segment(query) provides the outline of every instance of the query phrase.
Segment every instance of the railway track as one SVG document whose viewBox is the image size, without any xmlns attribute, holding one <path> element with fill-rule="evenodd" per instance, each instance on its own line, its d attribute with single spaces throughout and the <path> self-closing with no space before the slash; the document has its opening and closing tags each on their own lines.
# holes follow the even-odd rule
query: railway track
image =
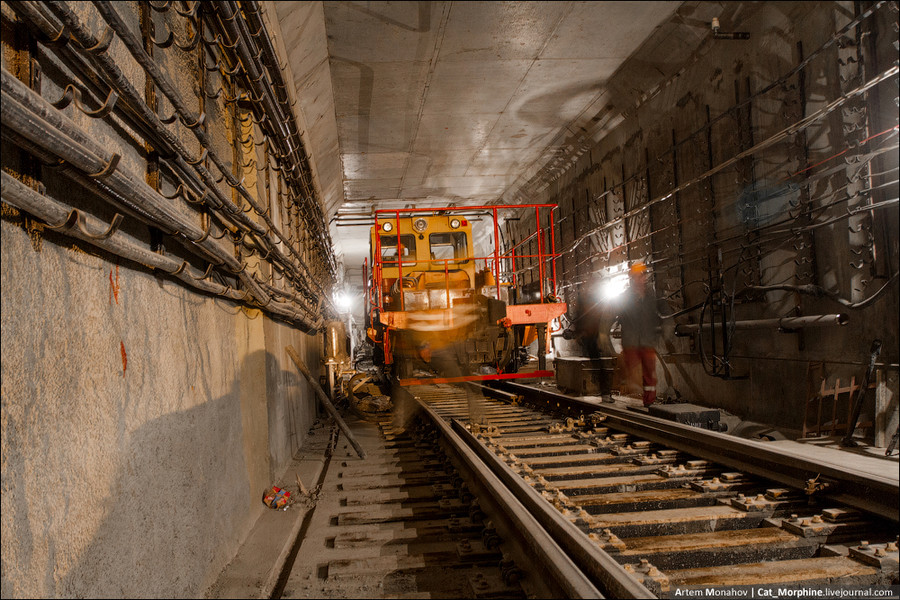
<svg viewBox="0 0 900 600">
<path fill-rule="evenodd" d="M 385 423 L 368 426 L 368 461 L 340 460 L 340 467 L 326 479 L 343 500 L 328 514 L 326 541 L 317 575 L 323 596 L 456 597 L 683 597 L 712 588 L 808 588 L 812 587 L 885 589 L 898 583 L 897 478 L 869 476 L 795 456 L 785 456 L 754 443 L 564 397 L 515 386 L 489 393 L 499 398 L 474 396 L 481 423 L 468 423 L 474 393 L 450 385 L 409 387 L 422 408 L 418 427 L 400 431 Z M 529 393 L 534 403 L 520 401 Z"/>
</svg>

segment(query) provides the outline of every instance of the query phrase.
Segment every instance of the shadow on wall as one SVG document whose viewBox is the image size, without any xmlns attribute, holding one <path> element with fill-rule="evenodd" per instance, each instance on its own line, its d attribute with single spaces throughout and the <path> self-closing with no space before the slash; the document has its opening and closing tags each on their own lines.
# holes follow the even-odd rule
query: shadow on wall
<svg viewBox="0 0 900 600">
<path fill-rule="evenodd" d="M 73 472 L 60 474 L 42 472 L 42 449 L 27 450 L 27 425 L 4 417 L 2 597 L 50 597 L 200 597 L 232 557 L 263 508 L 260 499 L 264 487 L 253 491 L 251 481 L 268 481 L 268 457 L 246 456 L 246 415 L 242 414 L 240 379 L 233 380 L 228 394 L 148 421 L 129 433 L 120 416 L 120 438 L 81 462 L 72 461 Z M 267 365 L 275 358 L 260 350 L 245 358 L 244 364 Z M 289 386 L 305 385 L 296 374 L 284 372 L 283 378 Z M 46 489 L 41 480 L 69 482 L 63 489 Z M 253 440 L 249 447 L 267 449 L 266 440 Z M 265 473 L 252 472 L 252 464 L 266 464 Z M 104 478 L 104 469 L 116 475 Z M 118 463 L 113 469 L 103 464 Z M 65 437 L 54 443 L 66 444 Z"/>
</svg>

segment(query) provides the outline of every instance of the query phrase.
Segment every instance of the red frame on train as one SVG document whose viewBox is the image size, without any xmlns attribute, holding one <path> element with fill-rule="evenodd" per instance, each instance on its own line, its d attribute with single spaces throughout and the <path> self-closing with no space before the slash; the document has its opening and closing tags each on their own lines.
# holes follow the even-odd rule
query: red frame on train
<svg viewBox="0 0 900 600">
<path fill-rule="evenodd" d="M 453 328 L 454 310 L 458 303 L 470 302 L 480 286 L 480 293 L 504 304 L 505 314 L 495 323 L 508 329 L 517 326 L 535 326 L 538 331 L 546 332 L 546 325 L 566 312 L 568 306 L 557 299 L 556 261 L 554 211 L 558 208 L 554 203 L 501 206 L 494 205 L 441 208 L 381 209 L 375 212 L 375 224 L 371 231 L 371 280 L 366 262 L 363 266 L 366 289 L 366 307 L 369 324 L 379 323 L 383 328 L 381 334 L 371 327 L 368 331 L 369 339 L 383 349 L 385 366 L 394 363 L 391 332 L 409 328 L 413 320 L 427 319 Z M 498 211 L 520 211 L 534 208 L 535 230 L 503 254 L 497 246 L 499 235 Z M 537 259 L 539 302 L 509 304 L 506 287 L 518 291 L 516 268 L 517 261 Z M 489 211 L 493 222 L 493 251 L 485 256 L 474 256 L 471 223 L 464 215 L 474 211 Z M 539 352 L 539 370 L 526 373 L 496 373 L 446 378 L 400 379 L 402 385 L 553 376 L 545 367 L 543 348 Z M 465 245 L 463 254 L 458 247 L 452 257 L 435 257 L 430 239 L 435 229 L 448 240 L 451 232 L 465 233 L 454 238 Z M 517 249 L 532 240 L 537 240 L 537 254 L 517 254 Z M 387 233 L 394 245 L 384 247 L 395 252 L 396 256 L 385 259 L 381 239 Z M 423 254 L 423 246 L 415 244 L 415 238 L 422 240 L 429 229 L 428 257 Z M 504 261 L 510 268 L 511 281 L 501 283 Z M 404 237 L 410 244 L 415 255 L 406 259 Z M 541 226 L 542 210 L 545 217 L 549 214 L 549 229 Z M 477 266 L 483 260 L 484 271 L 477 271 Z M 476 286 L 479 275 L 486 285 Z M 404 274 L 419 274 L 415 279 Z M 459 285 L 466 281 L 470 284 L 464 288 Z M 543 251 L 549 241 L 549 252 Z M 423 278 L 428 281 L 427 286 L 422 285 Z"/>
</svg>

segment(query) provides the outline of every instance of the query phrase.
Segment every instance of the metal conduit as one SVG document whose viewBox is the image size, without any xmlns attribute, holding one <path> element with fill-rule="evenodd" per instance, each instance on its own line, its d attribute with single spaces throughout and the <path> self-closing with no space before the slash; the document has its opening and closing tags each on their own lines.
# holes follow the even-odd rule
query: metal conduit
<svg viewBox="0 0 900 600">
<path fill-rule="evenodd" d="M 275 96 L 284 113 L 289 116 L 293 115 L 286 84 L 283 78 L 281 69 L 278 62 L 277 54 L 261 17 L 261 13 L 258 3 L 254 1 L 241 2 L 242 12 L 247 21 L 247 25 L 257 33 L 249 35 L 249 39 L 255 40 L 265 69 L 267 69 L 273 86 L 282 90 L 284 98 L 278 98 L 277 92 Z M 311 182 L 306 181 L 304 176 L 309 167 L 309 160 L 293 118 L 289 118 L 286 122 L 289 130 L 289 136 L 288 140 L 293 142 L 292 150 L 298 154 L 298 160 L 302 168 L 299 174 L 302 186 L 308 195 Z M 318 225 L 322 228 L 327 242 L 331 243 L 330 235 L 323 219 Z M 247 27 L 242 27 L 242 31 L 246 32 Z M 307 197 L 305 201 L 310 202 L 311 198 Z"/>
<path fill-rule="evenodd" d="M 303 150 L 303 144 L 296 132 L 289 127 L 294 121 L 291 108 L 282 102 L 278 102 L 271 83 L 262 81 L 268 73 L 270 79 L 280 79 L 280 70 L 258 64 L 258 58 L 262 53 L 262 49 L 256 49 L 253 39 L 243 20 L 238 18 L 241 13 L 231 2 L 214 3 L 214 8 L 220 13 L 218 25 L 220 32 L 230 43 L 223 43 L 223 54 L 235 54 L 232 62 L 243 66 L 249 86 L 253 88 L 258 100 L 263 101 L 264 117 L 260 122 L 260 126 L 279 127 L 272 139 L 278 145 L 283 157 L 292 157 L 291 171 L 285 173 L 297 181 L 305 193 L 301 198 L 306 216 L 317 227 L 315 232 L 321 243 L 331 246 L 331 240 L 319 207 L 314 201 L 310 186 L 304 176 L 309 167 L 307 158 Z M 330 267 L 334 270 L 333 255 L 328 255 Z M 265 32 L 264 28 L 258 30 L 259 34 Z"/>
<path fill-rule="evenodd" d="M 219 284 L 212 284 L 214 287 L 208 288 L 196 283 L 207 278 L 211 270 L 213 265 L 211 264 L 206 274 L 202 274 L 198 277 L 193 275 L 189 266 L 186 261 L 182 261 L 180 265 L 177 260 L 171 263 L 167 263 L 158 267 L 154 263 L 143 261 L 144 253 L 135 258 L 128 254 L 121 252 L 117 248 L 111 247 L 108 250 L 116 254 L 142 263 L 155 268 L 159 268 L 170 274 L 178 277 L 190 285 L 227 298 L 247 302 L 249 291 L 240 292 L 228 286 L 215 287 Z M 281 316 L 295 324 L 300 328 L 311 333 L 318 329 L 320 320 L 303 313 L 306 312 L 299 307 L 270 300 L 264 303 L 260 301 L 260 308 L 275 315 Z M 57 210 L 57 214 L 50 214 L 38 213 L 33 215 L 45 220 L 50 224 L 51 228 L 62 229 L 66 233 L 93 243 L 96 236 L 85 232 L 83 223 L 87 222 L 87 216 L 77 211 L 73 211 L 66 208 L 62 208 L 69 217 L 66 218 L 78 218 L 70 223 L 65 222 L 61 225 L 55 226 L 51 223 L 61 221 L 61 219 L 55 218 L 60 216 Z M 121 202 L 127 213 L 136 213 L 143 222 L 165 229 L 169 229 L 168 225 L 156 221 L 152 215 L 147 212 L 142 210 L 141 206 L 136 206 L 133 211 L 129 202 Z M 15 101 L 9 96 L 5 94 L 5 90 L 3 90 L 3 121 L 4 125 L 12 122 L 7 118 L 8 116 L 6 109 L 10 108 L 14 111 L 18 109 L 18 105 L 14 105 Z M 219 265 L 223 264 L 221 254 L 217 255 L 210 251 L 207 247 L 195 246 L 196 249 L 201 251 L 200 254 L 215 264 Z M 244 271 L 239 274 L 241 279 L 245 284 L 249 281 L 248 287 L 252 289 L 256 287 L 254 278 Z M 106 189 L 100 191 L 101 195 L 112 196 L 118 199 L 122 197 L 113 190 Z M 4 131 L 4 136 L 9 138 L 9 134 L 20 135 L 14 131 L 12 124 L 9 124 Z M 103 187 L 99 179 L 90 179 L 89 182 L 93 182 Z M 77 229 L 89 239 L 71 232 Z M 75 179 L 82 183 L 84 179 L 88 179 L 86 175 Z M 114 232 L 116 227 L 107 227 L 107 232 Z M 64 171 L 68 175 L 70 170 L 74 175 L 75 169 L 71 168 Z M 38 148 L 38 151 L 42 153 L 46 156 L 46 149 Z M 41 210 L 40 204 L 36 206 L 31 206 L 37 211 Z M 255 294 L 258 299 L 261 295 L 265 299 L 265 295 Z M 26 139 L 25 141 L 33 145 L 33 142 Z M 13 179 L 14 185 L 19 183 Z M 23 210 L 29 211 L 23 205 Z M 155 256 L 161 256 L 154 253 L 151 253 Z M 4 195 L 6 188 L 4 182 Z M 189 243 L 194 241 L 188 239 Z M 226 257 L 228 251 L 225 249 Z M 108 234 L 111 238 L 112 233 Z M 264 288 L 269 286 L 262 285 Z"/>
<path fill-rule="evenodd" d="M 246 216 L 244 212 L 221 193 L 212 175 L 197 161 L 192 159 L 184 145 L 162 123 L 105 52 L 90 52 L 86 55 L 113 82 L 112 86 L 126 101 L 115 104 L 114 111 L 124 114 L 124 118 L 150 141 L 164 157 L 168 156 L 173 162 L 176 174 L 200 198 L 200 202 L 216 209 L 223 210 L 225 218 L 241 231 L 263 234 L 268 230 Z M 52 40 L 60 36 L 60 28 L 56 26 L 31 3 L 11 2 L 10 6 Z M 288 266 L 291 282 L 312 297 L 321 295 L 314 291 L 301 272 L 284 255 L 270 236 L 264 239 L 267 259 L 271 254 L 279 263 Z M 59 17 L 65 27 L 69 28 L 80 45 L 87 48 L 95 47 L 100 43 L 81 23 L 74 14 L 64 6 Z M 64 45 L 59 51 L 83 75 L 85 80 L 98 88 L 101 84 L 96 81 L 96 74 L 84 63 L 84 59 Z M 197 163 L 194 167 L 203 180 L 202 184 L 192 172 L 187 162 Z M 106 92 L 103 88 L 94 92 L 101 98 Z M 223 215 L 211 210 L 212 215 L 221 220 Z M 251 248 L 243 237 L 244 245 Z M 260 252 L 262 247 L 257 242 Z"/>
<path fill-rule="evenodd" d="M 146 104 L 139 93 L 131 84 L 112 59 L 104 52 L 86 52 L 89 58 L 110 81 L 112 86 L 126 101 L 128 106 L 132 108 L 139 124 L 143 125 L 149 141 L 153 142 L 162 156 L 171 158 L 185 176 L 186 181 L 199 196 L 207 188 L 213 193 L 214 198 L 207 197 L 214 207 L 229 211 L 232 217 L 239 217 L 240 210 L 224 196 L 215 184 L 213 176 L 199 163 L 195 167 L 208 186 L 203 186 L 192 176 L 190 168 L 183 159 L 194 161 L 187 149 L 174 134 L 165 127 L 157 115 Z M 100 46 L 100 42 L 63 3 L 51 3 L 51 7 L 63 25 L 62 32 L 47 31 L 48 24 L 42 23 L 36 10 L 27 2 L 12 2 L 11 6 L 42 29 L 52 39 L 69 29 L 80 47 L 89 48 Z M 246 227 L 260 233 L 264 233 L 265 229 L 257 223 L 244 218 L 243 223 Z"/>
<path fill-rule="evenodd" d="M 136 262 L 150 268 L 165 272 L 202 291 L 234 301 L 241 302 L 243 295 L 240 291 L 208 280 L 202 272 L 174 258 L 156 253 L 141 246 L 136 240 L 117 230 L 117 219 L 110 226 L 95 217 L 80 212 L 62 203 L 40 194 L 14 178 L 6 172 L 2 172 L 2 197 L 5 202 L 47 223 L 50 228 L 72 237 L 77 238 L 122 258 Z M 315 331 L 314 324 L 297 311 L 280 303 L 271 303 L 263 310 L 290 322 L 306 332 L 311 333 Z M 96 231 L 104 233 L 91 233 Z"/>
<path fill-rule="evenodd" d="M 255 20 L 252 24 L 257 30 L 257 34 L 251 34 L 246 23 L 240 17 L 246 13 L 236 7 L 233 2 L 220 2 L 213 6 L 221 14 L 218 25 L 223 37 L 233 41 L 222 46 L 225 54 L 237 52 L 235 63 L 243 65 L 250 86 L 256 88 L 258 98 L 270 98 L 270 105 L 277 110 L 268 115 L 277 119 L 276 125 L 285 124 L 286 135 L 272 137 L 279 144 L 283 156 L 292 156 L 293 160 L 289 176 L 297 181 L 304 192 L 301 199 L 308 218 L 314 222 L 317 236 L 321 243 L 331 246 L 331 239 L 319 206 L 314 199 L 313 185 L 306 177 L 310 169 L 309 162 L 297 130 L 291 106 L 284 100 L 278 100 L 272 84 L 286 90 L 267 32 L 257 13 L 253 13 Z M 333 255 L 328 254 L 329 264 L 334 272 Z M 269 82 L 262 82 L 263 75 L 268 75 Z M 257 64 L 261 55 L 265 64 Z M 259 49 L 254 41 L 260 41 Z"/>
<path fill-rule="evenodd" d="M 242 181 L 238 181 L 212 147 L 211 140 L 203 129 L 199 126 L 205 115 L 197 115 L 187 107 L 184 101 L 173 85 L 153 59 L 146 54 L 139 39 L 134 35 L 109 2 L 95 1 L 95 6 L 113 30 L 123 42 L 133 57 L 144 69 L 147 74 L 170 101 L 182 121 L 192 132 L 210 158 L 225 178 L 228 184 L 240 194 L 263 220 L 268 228 L 266 236 L 273 232 L 285 244 L 286 248 L 297 258 L 299 266 L 305 271 L 309 280 L 321 295 L 332 305 L 329 297 L 308 270 L 304 262 L 304 257 L 299 254 L 279 229 L 275 227 L 263 209 L 243 185 Z M 52 1 L 48 3 L 56 11 L 71 13 L 64 2 Z M 292 263 L 290 268 L 296 268 Z"/>
<path fill-rule="evenodd" d="M 171 208 L 166 200 L 139 178 L 117 166 L 118 159 L 101 147 L 66 117 L 3 68 L 0 72 L 0 87 L 3 91 L 0 106 L 0 119 L 4 125 L 44 150 L 71 164 L 91 176 L 104 178 L 107 185 L 121 197 L 126 198 L 153 219 L 153 224 L 167 231 L 176 231 L 190 243 L 203 248 L 219 260 L 221 265 L 237 276 L 262 305 L 270 303 L 271 298 L 246 271 L 246 264 L 240 262 L 225 248 L 221 246 L 179 212 Z"/>
<path fill-rule="evenodd" d="M 267 232 L 262 226 L 248 218 L 243 212 L 221 193 L 211 173 L 198 162 L 194 167 L 204 180 L 205 186 L 196 179 L 186 161 L 196 162 L 191 159 L 187 149 L 162 123 L 120 71 L 118 67 L 104 52 L 87 54 L 113 83 L 113 87 L 127 100 L 126 106 L 133 111 L 132 118 L 128 120 L 149 139 L 163 156 L 174 156 L 174 162 L 189 187 L 211 207 L 225 210 L 225 216 L 240 229 L 261 234 Z M 12 2 L 11 6 L 24 17 L 29 20 L 45 34 L 52 39 L 60 35 L 53 25 L 47 22 L 45 17 L 38 12 L 32 3 Z M 100 43 L 70 11 L 62 11 L 59 16 L 64 26 L 69 28 L 81 46 L 91 48 Z M 267 252 L 272 252 L 280 263 L 290 265 L 289 261 L 269 239 Z M 66 55 L 73 59 L 82 60 L 74 52 L 68 51 Z M 302 279 L 298 282 L 313 294 Z M 80 70 L 88 70 L 83 63 Z M 294 270 L 295 279 L 299 274 Z"/>
<path fill-rule="evenodd" d="M 836 314 L 816 315 L 807 316 L 737 321 L 731 322 L 724 326 L 736 329 L 756 329 L 775 328 L 787 331 L 813 327 L 838 326 L 846 325 L 849 321 L 848 315 L 841 313 Z M 678 324 L 675 328 L 675 336 L 687 336 L 697 332 L 701 329 L 705 332 L 710 330 L 712 326 L 708 324 Z M 723 324 L 717 324 L 716 328 L 722 328 Z"/>
</svg>

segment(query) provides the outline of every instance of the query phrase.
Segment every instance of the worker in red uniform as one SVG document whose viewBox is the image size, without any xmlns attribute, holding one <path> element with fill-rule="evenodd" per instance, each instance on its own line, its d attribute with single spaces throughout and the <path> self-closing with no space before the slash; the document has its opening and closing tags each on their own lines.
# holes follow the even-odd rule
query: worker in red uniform
<svg viewBox="0 0 900 600">
<path fill-rule="evenodd" d="M 642 398 L 644 406 L 649 406 L 656 401 L 656 354 L 655 345 L 661 320 L 657 308 L 657 300 L 654 288 L 647 282 L 647 266 L 642 262 L 637 262 L 631 266 L 629 273 L 630 277 L 630 286 L 622 298 L 622 307 L 619 317 L 621 328 L 623 352 L 623 360 L 629 373 L 640 372 L 643 385 L 643 393 Z"/>
</svg>

